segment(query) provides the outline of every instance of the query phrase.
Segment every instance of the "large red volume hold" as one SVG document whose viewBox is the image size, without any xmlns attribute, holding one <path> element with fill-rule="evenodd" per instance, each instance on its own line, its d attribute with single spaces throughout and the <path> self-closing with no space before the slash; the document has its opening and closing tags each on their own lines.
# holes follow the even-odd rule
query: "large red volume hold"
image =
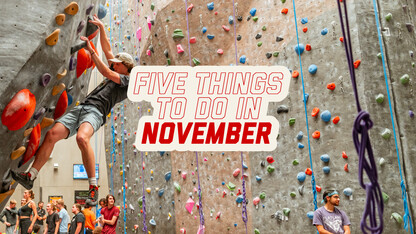
<svg viewBox="0 0 416 234">
<path fill-rule="evenodd" d="M 78 51 L 77 60 L 77 64 L 76 68 L 77 78 L 79 78 L 82 74 L 88 67 L 90 65 L 91 59 L 91 55 L 88 51 L 83 48 Z"/>
<path fill-rule="evenodd" d="M 36 99 L 34 95 L 27 89 L 23 89 L 16 94 L 14 96 L 4 109 L 2 115 L 1 120 L 3 125 L 5 125 L 8 129 L 13 131 L 18 130 L 24 126 L 31 118 L 35 111 L 36 105 Z"/>
<path fill-rule="evenodd" d="M 35 154 L 39 146 L 40 141 L 41 137 L 41 128 L 40 123 L 33 128 L 33 129 L 30 136 L 28 146 L 27 144 L 27 149 L 23 158 L 20 165 L 23 165 L 31 159 Z"/>
<path fill-rule="evenodd" d="M 67 92 L 65 91 L 63 91 L 57 103 L 54 114 L 54 118 L 55 120 L 62 116 L 65 112 L 68 106 L 68 99 Z"/>
</svg>

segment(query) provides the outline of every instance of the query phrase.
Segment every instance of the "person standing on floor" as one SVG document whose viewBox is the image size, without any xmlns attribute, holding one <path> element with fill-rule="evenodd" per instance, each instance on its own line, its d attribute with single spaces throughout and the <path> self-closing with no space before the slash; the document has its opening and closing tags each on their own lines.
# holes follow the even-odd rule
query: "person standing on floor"
<svg viewBox="0 0 416 234">
<path fill-rule="evenodd" d="M 103 208 L 102 207 L 101 213 L 102 215 L 99 220 L 103 227 L 102 232 L 104 234 L 115 234 L 116 232 L 116 226 L 120 211 L 118 207 L 114 206 L 115 200 L 114 196 L 110 194 L 106 196 L 106 202 L 107 206 Z"/>
<path fill-rule="evenodd" d="M 58 234 L 59 232 L 59 215 L 56 211 L 56 208 L 53 203 L 48 203 L 46 207 L 46 210 L 48 215 L 46 220 L 46 224 L 47 224 L 44 232 L 42 233 L 45 234 Z"/>
<path fill-rule="evenodd" d="M 45 209 L 43 209 L 44 203 L 41 201 L 39 201 L 38 204 L 37 213 L 38 211 L 38 217 L 35 224 L 39 225 L 40 227 L 39 233 L 43 233 L 44 227 L 44 221 L 47 218 Z"/>
<path fill-rule="evenodd" d="M 92 234 L 94 229 L 95 229 L 96 219 L 95 213 L 91 210 L 92 208 L 89 204 L 85 204 L 84 208 L 82 212 L 84 214 L 85 218 L 85 229 L 86 229 L 85 233 L 88 234 Z"/>
<path fill-rule="evenodd" d="M 19 210 L 18 214 L 19 216 L 17 220 L 17 224 L 15 228 L 14 232 L 17 232 L 17 228 L 21 229 L 20 230 L 20 233 L 23 234 L 32 233 L 35 222 L 36 221 L 38 216 L 37 213 L 36 203 L 32 200 L 35 196 L 33 191 L 31 190 L 25 190 L 23 196 L 26 202 Z M 33 216 L 32 214 L 33 211 Z"/>
<path fill-rule="evenodd" d="M 16 200 L 12 199 L 11 201 L 10 199 L 10 205 L 3 210 L 0 214 L 0 222 L 4 223 L 6 226 L 6 234 L 13 234 L 16 225 L 17 219 L 17 215 L 18 211 L 16 207 Z M 3 217 L 6 216 L 6 221 L 3 220 Z"/>
<path fill-rule="evenodd" d="M 59 233 L 62 234 L 67 234 L 68 232 L 68 225 L 70 218 L 68 213 L 66 209 L 65 208 L 64 201 L 63 199 L 59 199 L 57 202 L 57 208 L 60 210 L 58 214 L 59 214 L 60 223 L 59 224 Z"/>
<path fill-rule="evenodd" d="M 79 234 L 84 233 L 85 221 L 85 217 L 81 211 L 81 205 L 77 203 L 75 203 L 72 207 L 72 212 L 74 215 L 71 222 L 69 232 L 69 234 Z"/>
</svg>

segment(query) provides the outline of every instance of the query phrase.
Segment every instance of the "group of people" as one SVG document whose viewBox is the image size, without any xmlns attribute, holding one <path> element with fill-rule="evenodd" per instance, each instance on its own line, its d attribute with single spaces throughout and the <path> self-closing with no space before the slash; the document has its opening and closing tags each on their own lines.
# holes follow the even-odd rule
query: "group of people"
<svg viewBox="0 0 416 234">
<path fill-rule="evenodd" d="M 109 194 L 106 198 L 102 198 L 99 202 L 100 206 L 98 210 L 98 219 L 92 210 L 92 206 L 86 203 L 83 210 L 81 205 L 77 203 L 73 204 L 72 208 L 73 218 L 70 218 L 63 199 L 51 202 L 46 205 L 46 211 L 43 209 L 44 203 L 39 200 L 37 208 L 34 200 L 34 194 L 32 190 L 26 190 L 21 201 L 21 208 L 17 209 L 15 200 L 10 200 L 10 205 L 3 210 L 0 215 L 0 221 L 6 225 L 6 234 L 25 234 L 29 233 L 42 234 L 97 234 L 101 233 L 106 234 L 115 234 L 120 210 L 114 205 L 115 199 L 113 195 Z M 43 224 L 46 219 L 46 225 Z M 6 220 L 2 219 L 6 216 Z"/>
</svg>

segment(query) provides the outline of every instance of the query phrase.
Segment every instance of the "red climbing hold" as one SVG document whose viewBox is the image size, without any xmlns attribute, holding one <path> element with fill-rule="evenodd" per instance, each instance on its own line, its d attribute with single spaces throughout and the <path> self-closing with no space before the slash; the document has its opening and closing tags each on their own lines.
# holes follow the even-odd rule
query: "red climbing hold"
<svg viewBox="0 0 416 234">
<path fill-rule="evenodd" d="M 215 15 L 219 15 L 218 14 L 217 10 L 216 12 L 214 12 Z"/>
<path fill-rule="evenodd" d="M 287 14 L 288 13 L 288 9 L 287 8 L 283 8 L 281 11 L 282 14 Z"/>
<path fill-rule="evenodd" d="M 314 107 L 316 108 L 313 108 L 311 115 L 314 117 L 316 117 L 318 114 L 320 110 L 318 107 Z"/>
<path fill-rule="evenodd" d="M 357 60 L 353 63 L 354 67 L 355 68 L 357 69 L 360 65 L 361 61 L 362 60 Z"/>
<path fill-rule="evenodd" d="M 230 28 L 224 25 L 222 25 L 222 27 L 226 32 L 230 31 Z"/>
<path fill-rule="evenodd" d="M 336 124 L 340 121 L 340 117 L 339 116 L 335 116 L 333 120 L 333 123 Z"/>
<path fill-rule="evenodd" d="M 333 91 L 336 87 L 335 83 L 330 83 L 328 84 L 327 85 L 327 89 L 332 90 Z"/>
<path fill-rule="evenodd" d="M 348 165 L 348 164 L 347 162 L 344 166 L 344 171 L 349 172 Z"/>
<path fill-rule="evenodd" d="M 305 28 L 304 26 L 303 31 L 305 34 L 308 30 L 308 28 L 306 27 Z"/>
<path fill-rule="evenodd" d="M 311 49 L 311 45 L 310 44 L 306 44 L 305 49 L 307 50 L 305 51 L 310 51 Z"/>
<path fill-rule="evenodd" d="M 77 60 L 77 64 L 76 68 L 77 78 L 79 78 L 82 74 L 88 67 L 90 65 L 91 59 L 91 54 L 83 48 L 78 51 Z"/>
<path fill-rule="evenodd" d="M 65 91 L 63 91 L 57 103 L 56 108 L 54 114 L 54 118 L 55 120 L 62 116 L 65 112 L 68 106 L 68 99 L 67 92 Z"/>
<path fill-rule="evenodd" d="M 317 192 L 321 192 L 322 188 L 320 186 L 316 186 L 316 188 Z"/>
<path fill-rule="evenodd" d="M 23 127 L 31 118 L 35 111 L 36 103 L 36 99 L 34 95 L 27 89 L 23 89 L 17 93 L 13 97 L 4 109 L 1 118 L 2 124 L 6 126 L 10 130 L 14 131 L 19 129 Z"/>
<path fill-rule="evenodd" d="M 37 124 L 33 129 L 30 136 L 28 146 L 27 144 L 27 149 L 23 158 L 20 165 L 23 165 L 31 159 L 35 154 L 38 148 L 40 142 L 41 134 L 41 128 L 40 124 Z"/>
<path fill-rule="evenodd" d="M 345 151 L 342 152 L 342 156 L 344 159 L 348 159 L 348 157 Z"/>
<path fill-rule="evenodd" d="M 312 175 L 312 171 L 311 168 L 307 168 L 305 171 L 305 174 L 310 175 Z"/>
<path fill-rule="evenodd" d="M 344 43 L 342 42 L 344 42 L 344 38 L 342 37 L 339 38 L 340 42 Z"/>
<path fill-rule="evenodd" d="M 299 76 L 299 72 L 296 70 L 295 69 L 292 73 L 292 78 L 298 78 Z"/>
<path fill-rule="evenodd" d="M 192 44 L 196 43 L 196 37 L 191 37 L 190 40 L 191 45 Z"/>
<path fill-rule="evenodd" d="M 191 4 L 190 5 L 187 9 L 188 14 L 190 12 L 191 12 L 194 6 L 195 5 Z"/>
<path fill-rule="evenodd" d="M 319 139 L 320 137 L 320 132 L 319 131 L 315 131 L 312 135 L 313 138 L 315 139 Z"/>
</svg>

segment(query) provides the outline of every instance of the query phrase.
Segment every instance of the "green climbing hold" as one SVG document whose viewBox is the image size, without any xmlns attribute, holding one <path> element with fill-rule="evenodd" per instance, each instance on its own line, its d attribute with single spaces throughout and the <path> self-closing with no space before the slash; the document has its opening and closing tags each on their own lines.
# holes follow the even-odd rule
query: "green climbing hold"
<svg viewBox="0 0 416 234">
<path fill-rule="evenodd" d="M 267 27 L 266 29 L 266 26 L 263 26 L 262 29 L 262 31 L 266 31 Z"/>
<path fill-rule="evenodd" d="M 254 231 L 255 234 L 260 234 L 260 231 L 256 228 Z"/>
<path fill-rule="evenodd" d="M 382 94 L 378 94 L 376 97 L 377 104 L 378 103 L 380 104 L 384 102 L 384 95 Z"/>
<path fill-rule="evenodd" d="M 195 66 L 200 65 L 201 64 L 199 60 L 197 58 L 193 58 L 192 60 Z"/>
<path fill-rule="evenodd" d="M 299 163 L 298 159 L 294 159 L 292 163 L 294 165 L 298 165 Z"/>
<path fill-rule="evenodd" d="M 167 65 L 171 65 L 171 61 L 168 57 L 167 61 Z"/>
<path fill-rule="evenodd" d="M 273 56 L 276 57 L 280 56 L 279 55 L 279 52 L 275 51 L 277 52 L 273 52 Z"/>
<path fill-rule="evenodd" d="M 295 192 L 291 192 L 290 195 L 292 198 L 296 197 L 296 193 Z"/>
<path fill-rule="evenodd" d="M 400 79 L 401 84 L 405 85 L 409 83 L 410 79 L 409 75 L 408 74 L 404 74 Z"/>
<path fill-rule="evenodd" d="M 390 21 L 392 19 L 392 15 L 393 14 L 389 13 L 385 16 L 386 21 Z"/>
<path fill-rule="evenodd" d="M 287 1 L 285 0 L 281 0 L 282 3 L 285 3 Z"/>
<path fill-rule="evenodd" d="M 386 203 L 389 201 L 389 196 L 384 192 L 382 192 L 383 202 Z"/>
<path fill-rule="evenodd" d="M 166 22 L 169 22 L 170 20 L 170 18 L 166 18 Z"/>
<path fill-rule="evenodd" d="M 390 129 L 387 128 L 385 129 L 384 130 L 381 134 L 383 138 L 387 140 L 388 139 L 391 137 L 391 133 Z"/>
<path fill-rule="evenodd" d="M 295 118 L 290 118 L 289 121 L 289 125 L 292 126 L 295 124 L 296 120 Z"/>
<path fill-rule="evenodd" d="M 270 173 L 274 172 L 275 168 L 275 167 L 268 165 L 267 168 L 268 173 Z"/>
<path fill-rule="evenodd" d="M 174 40 L 175 39 L 179 39 L 184 38 L 184 35 L 181 29 L 175 29 L 172 36 Z"/>
<path fill-rule="evenodd" d="M 377 56 L 379 59 L 382 59 L 382 54 L 380 53 L 378 53 Z"/>
<path fill-rule="evenodd" d="M 175 188 L 177 191 L 178 192 L 180 193 L 181 192 L 181 188 L 179 184 L 177 182 L 173 182 L 175 183 L 173 184 Z"/>
<path fill-rule="evenodd" d="M 262 42 L 258 42 L 257 45 L 258 47 L 262 46 Z"/>
<path fill-rule="evenodd" d="M 236 187 L 236 185 L 230 182 L 226 185 L 227 187 L 230 191 L 234 191 Z"/>
<path fill-rule="evenodd" d="M 176 11 L 174 10 L 170 11 L 173 13 Z"/>
<path fill-rule="evenodd" d="M 288 208 L 283 208 L 283 213 L 285 216 L 289 216 L 291 210 Z"/>
<path fill-rule="evenodd" d="M 253 20 L 255 23 L 258 19 L 258 17 L 256 15 L 254 18 L 253 16 Z"/>
<path fill-rule="evenodd" d="M 154 2 L 153 4 L 152 2 L 150 7 L 152 11 L 154 10 L 155 6 Z"/>
<path fill-rule="evenodd" d="M 412 67 L 415 67 L 415 62 L 412 62 Z"/>
<path fill-rule="evenodd" d="M 392 212 L 391 218 L 395 220 L 397 223 L 401 224 L 403 221 L 402 216 L 399 214 L 395 212 L 393 214 Z"/>
<path fill-rule="evenodd" d="M 138 202 L 139 206 L 142 207 L 142 203 L 143 203 L 142 197 L 139 197 Z"/>
<path fill-rule="evenodd" d="M 259 196 L 259 198 L 263 200 L 263 198 L 264 200 L 266 196 L 265 192 L 261 192 Z"/>
<path fill-rule="evenodd" d="M 123 165 L 120 165 L 120 170 L 124 169 L 123 168 Z"/>
</svg>

